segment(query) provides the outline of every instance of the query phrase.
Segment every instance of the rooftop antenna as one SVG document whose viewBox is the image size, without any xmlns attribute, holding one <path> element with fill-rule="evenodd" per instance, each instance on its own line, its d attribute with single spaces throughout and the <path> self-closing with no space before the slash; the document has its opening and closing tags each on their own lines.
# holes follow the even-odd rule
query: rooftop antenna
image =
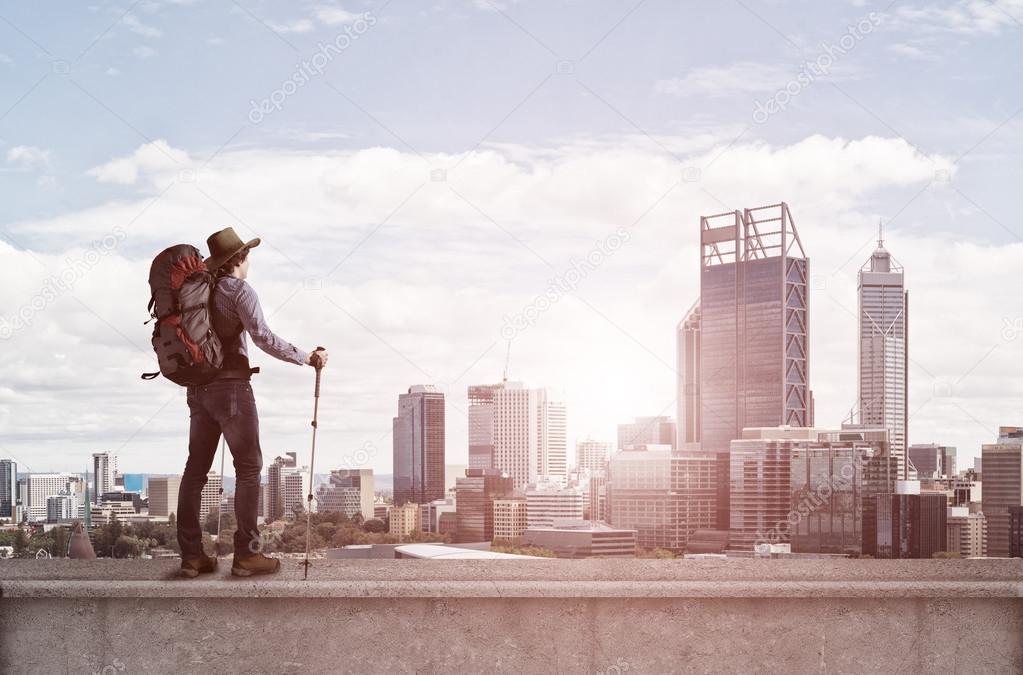
<svg viewBox="0 0 1023 675">
<path fill-rule="evenodd" d="M 508 378 L 508 372 L 510 357 L 511 339 L 507 339 L 506 358 L 503 373 L 503 382 L 507 384 Z"/>
<path fill-rule="evenodd" d="M 879 217 L 878 230 L 878 247 L 883 249 L 883 228 L 881 219 Z"/>
</svg>

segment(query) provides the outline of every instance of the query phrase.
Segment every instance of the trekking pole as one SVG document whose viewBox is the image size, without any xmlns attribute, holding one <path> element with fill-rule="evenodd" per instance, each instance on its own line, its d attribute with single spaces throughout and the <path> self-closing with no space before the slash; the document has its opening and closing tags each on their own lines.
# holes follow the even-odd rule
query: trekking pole
<svg viewBox="0 0 1023 675">
<path fill-rule="evenodd" d="M 214 551 L 214 557 L 217 557 L 220 542 L 222 515 L 224 487 L 225 448 L 226 436 L 222 436 L 221 449 L 220 447 L 221 457 L 221 465 L 220 478 L 221 480 L 219 492 L 218 505 L 217 540 Z"/>
<path fill-rule="evenodd" d="M 315 369 L 314 412 L 311 424 L 313 429 L 311 455 L 309 473 L 309 491 L 307 496 L 306 515 L 306 535 L 305 558 L 302 564 L 304 568 L 304 580 L 308 579 L 308 571 L 311 564 L 309 560 L 310 546 L 311 511 L 313 500 L 313 492 L 315 457 L 316 435 L 317 431 L 318 403 L 320 392 L 321 371 L 323 366 L 316 352 L 323 351 L 323 347 L 318 346 L 310 360 Z"/>
</svg>

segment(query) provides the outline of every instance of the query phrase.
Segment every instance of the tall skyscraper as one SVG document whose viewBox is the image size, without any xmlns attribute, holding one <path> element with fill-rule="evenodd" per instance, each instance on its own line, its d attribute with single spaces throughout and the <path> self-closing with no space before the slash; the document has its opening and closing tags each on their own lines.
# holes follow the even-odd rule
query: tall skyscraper
<svg viewBox="0 0 1023 675">
<path fill-rule="evenodd" d="M 701 264 L 698 335 L 697 390 L 690 392 L 689 409 L 699 411 L 699 439 L 702 450 L 718 454 L 717 512 L 718 529 L 729 529 L 729 447 L 732 440 L 739 439 L 745 427 L 813 426 L 812 396 L 809 387 L 808 292 L 809 262 L 786 203 L 701 217 Z M 696 356 L 686 359 L 687 365 L 696 360 Z"/>
<path fill-rule="evenodd" d="M 0 518 L 14 520 L 17 516 L 17 503 L 18 485 L 17 464 L 14 460 L 8 459 L 0 459 Z"/>
<path fill-rule="evenodd" d="M 1000 427 L 998 442 L 993 444 L 982 445 L 983 486 L 982 495 L 982 510 L 987 520 L 988 532 L 988 555 L 994 557 L 1005 557 L 1010 555 L 1009 537 L 1010 533 L 1010 508 L 1023 506 L 1023 427 Z"/>
<path fill-rule="evenodd" d="M 445 497 L 445 403 L 444 394 L 431 385 L 415 385 L 399 396 L 398 416 L 393 419 L 393 480 L 395 505 L 400 506 L 408 502 L 421 504 Z"/>
<path fill-rule="evenodd" d="M 494 433 L 493 467 L 510 474 L 517 489 L 541 479 L 567 480 L 567 437 L 565 404 L 546 389 L 525 389 L 522 384 L 509 382 L 495 392 L 493 424 Z"/>
<path fill-rule="evenodd" d="M 612 443 L 608 442 L 595 440 L 588 438 L 585 440 L 577 440 L 577 449 L 576 470 L 586 470 L 593 473 L 605 471 L 612 451 Z"/>
<path fill-rule="evenodd" d="M 181 477 L 150 477 L 148 481 L 149 507 L 149 515 L 156 517 L 169 517 L 172 513 L 176 513 L 181 480 Z"/>
<path fill-rule="evenodd" d="M 907 480 L 906 461 L 906 436 L 908 421 L 907 392 L 908 334 L 908 293 L 905 289 L 903 269 L 884 247 L 879 231 L 878 247 L 858 274 L 859 369 L 858 410 L 861 424 L 875 427 L 882 426 L 891 430 L 891 453 L 898 461 L 899 479 Z"/>
<path fill-rule="evenodd" d="M 504 384 L 494 384 L 490 385 L 472 385 L 468 387 L 468 468 L 479 469 L 493 468 L 494 434 L 494 403 L 496 392 L 504 388 Z"/>
<path fill-rule="evenodd" d="M 92 495 L 92 500 L 94 504 L 98 504 L 102 494 L 109 492 L 115 491 L 115 487 L 117 471 L 117 457 L 115 453 L 110 451 L 93 453 L 93 459 L 94 491 Z"/>
<path fill-rule="evenodd" d="M 700 366 L 701 362 L 700 341 L 700 302 L 696 301 L 678 325 L 676 335 L 677 359 L 677 423 L 678 435 L 675 448 L 681 449 L 687 444 L 699 444 L 701 426 L 700 403 Z"/>
</svg>

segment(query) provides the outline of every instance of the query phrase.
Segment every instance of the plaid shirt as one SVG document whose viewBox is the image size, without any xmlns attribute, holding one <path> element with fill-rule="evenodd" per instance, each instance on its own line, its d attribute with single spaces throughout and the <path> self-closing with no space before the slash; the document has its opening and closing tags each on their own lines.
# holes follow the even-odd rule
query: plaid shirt
<svg viewBox="0 0 1023 675">
<path fill-rule="evenodd" d="M 221 336 L 231 335 L 240 331 L 237 349 L 232 352 L 240 355 L 247 364 L 248 354 L 245 333 L 251 335 L 254 344 L 265 352 L 278 359 L 297 364 L 303 364 L 308 357 L 308 353 L 294 346 L 273 333 L 266 322 L 256 292 L 245 280 L 230 276 L 224 276 L 219 279 L 214 296 L 213 328 Z M 225 341 L 225 346 L 229 344 L 233 341 Z"/>
</svg>

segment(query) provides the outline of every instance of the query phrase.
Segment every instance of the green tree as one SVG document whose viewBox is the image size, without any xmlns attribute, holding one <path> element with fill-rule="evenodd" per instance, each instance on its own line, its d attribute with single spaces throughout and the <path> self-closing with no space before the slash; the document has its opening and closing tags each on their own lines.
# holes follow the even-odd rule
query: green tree
<svg viewBox="0 0 1023 675">
<path fill-rule="evenodd" d="M 23 528 L 19 527 L 16 533 L 13 545 L 14 550 L 13 553 L 15 557 L 27 557 L 29 549 L 29 538 Z"/>
<path fill-rule="evenodd" d="M 939 551 L 932 554 L 932 558 L 937 559 L 957 559 L 962 558 L 961 553 L 953 551 Z"/>
<path fill-rule="evenodd" d="M 550 549 L 534 546 L 492 546 L 490 550 L 496 552 L 536 557 L 553 558 L 557 557 L 556 553 Z"/>
<path fill-rule="evenodd" d="M 142 542 L 136 537 L 125 535 L 120 535 L 113 545 L 113 553 L 115 558 L 138 558 L 141 554 L 144 547 Z"/>
<path fill-rule="evenodd" d="M 66 528 L 62 527 L 56 527 L 51 532 L 52 541 L 51 555 L 56 557 L 66 558 L 69 538 L 69 534 Z"/>
<path fill-rule="evenodd" d="M 210 510 L 205 520 L 203 529 L 209 533 L 215 535 L 218 529 L 218 517 L 220 517 L 220 510 L 215 508 Z M 220 526 L 221 531 L 237 529 L 236 519 L 232 513 L 226 513 L 221 517 Z"/>
<path fill-rule="evenodd" d="M 382 519 L 373 518 L 362 522 L 362 530 L 368 533 L 382 533 L 387 531 L 387 526 Z"/>
<path fill-rule="evenodd" d="M 337 527 L 333 522 L 324 522 L 315 526 L 315 532 L 323 539 L 327 541 L 333 540 Z"/>
</svg>

